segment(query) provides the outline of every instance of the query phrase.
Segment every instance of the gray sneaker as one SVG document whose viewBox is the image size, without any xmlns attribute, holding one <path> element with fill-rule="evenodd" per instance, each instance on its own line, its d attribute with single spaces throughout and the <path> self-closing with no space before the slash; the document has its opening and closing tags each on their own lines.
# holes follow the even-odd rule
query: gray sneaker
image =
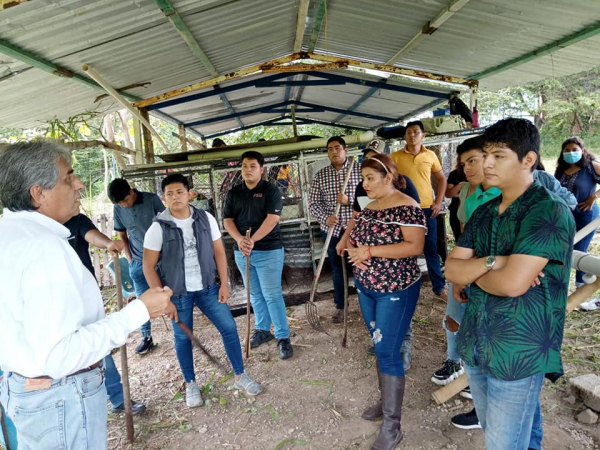
<svg viewBox="0 0 600 450">
<path fill-rule="evenodd" d="M 203 405 L 203 401 L 200 389 L 194 380 L 186 384 L 186 403 L 188 407 L 198 407 Z"/>
<path fill-rule="evenodd" d="M 233 388 L 237 390 L 242 390 L 246 392 L 249 396 L 255 396 L 259 394 L 263 389 L 261 385 L 255 381 L 250 378 L 246 373 L 243 373 L 239 381 L 234 381 Z"/>
</svg>

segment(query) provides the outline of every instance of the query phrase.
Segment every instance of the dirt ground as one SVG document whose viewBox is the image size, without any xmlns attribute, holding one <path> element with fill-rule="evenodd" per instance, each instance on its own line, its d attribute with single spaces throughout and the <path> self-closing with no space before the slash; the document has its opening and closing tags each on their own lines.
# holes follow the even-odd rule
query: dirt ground
<svg viewBox="0 0 600 450">
<path fill-rule="evenodd" d="M 317 303 L 322 323 L 331 334 L 331 338 L 312 329 L 305 318 L 304 306 L 288 307 L 288 315 L 293 333 L 294 358 L 284 361 L 279 360 L 276 343 L 272 341 L 254 350 L 246 364 L 247 372 L 264 386 L 264 392 L 253 398 L 229 389 L 232 380 L 215 369 L 204 355 L 194 350 L 197 380 L 210 404 L 191 410 L 185 405 L 183 379 L 174 352 L 172 331 L 167 331 L 161 319 L 153 321 L 154 350 L 142 358 L 133 353 L 140 334 L 133 334 L 128 344 L 132 398 L 148 405 L 148 411 L 135 419 L 135 444 L 127 444 L 123 416 L 109 415 L 109 448 L 114 449 L 313 449 L 369 449 L 375 438 L 380 423 L 361 420 L 360 415 L 378 396 L 374 358 L 366 353 L 369 341 L 355 295 L 350 297 L 348 348 L 341 347 L 342 326 L 330 324 L 329 318 L 333 312 L 333 301 L 327 300 Z M 473 403 L 457 396 L 442 406 L 437 406 L 430 395 L 437 388 L 430 380 L 432 372 L 439 368 L 445 358 L 445 341 L 441 326 L 445 304 L 433 297 L 429 283 L 425 283 L 413 321 L 414 333 L 411 369 L 407 373 L 405 398 L 402 422 L 405 438 L 398 448 L 421 450 L 472 450 L 484 448 L 483 434 L 480 430 L 464 431 L 450 425 L 450 418 L 455 414 L 469 411 Z M 571 405 L 563 400 L 569 395 L 564 379 L 555 386 L 547 382 L 541 394 L 545 433 L 544 450 L 591 450 L 600 448 L 600 425 L 586 426 L 575 421 L 574 414 L 583 407 L 579 404 Z M 219 335 L 210 322 L 198 313 L 195 317 L 194 332 L 218 359 L 229 366 Z M 245 336 L 246 316 L 236 318 L 240 337 Z M 566 362 L 567 376 L 580 371 L 580 366 L 572 366 Z"/>
</svg>

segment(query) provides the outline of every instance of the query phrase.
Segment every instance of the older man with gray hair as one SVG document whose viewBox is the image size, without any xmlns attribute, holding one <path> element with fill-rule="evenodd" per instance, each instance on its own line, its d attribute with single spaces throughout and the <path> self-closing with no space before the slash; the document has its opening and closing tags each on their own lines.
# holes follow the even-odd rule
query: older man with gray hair
<svg viewBox="0 0 600 450">
<path fill-rule="evenodd" d="M 0 283 L 4 291 L 0 299 L 0 365 L 6 374 L 0 385 L 0 401 L 16 426 L 19 449 L 103 449 L 107 447 L 106 412 L 106 394 L 103 371 L 100 362 L 112 349 L 125 343 L 129 333 L 149 319 L 171 312 L 170 288 L 150 290 L 118 312 L 106 317 L 100 292 L 95 279 L 82 263 L 67 241 L 70 232 L 62 224 L 79 212 L 80 191 L 85 187 L 73 173 L 70 151 L 53 142 L 38 141 L 8 146 L 0 151 L 0 202 L 4 207 L 4 218 L 0 222 Z"/>
</svg>

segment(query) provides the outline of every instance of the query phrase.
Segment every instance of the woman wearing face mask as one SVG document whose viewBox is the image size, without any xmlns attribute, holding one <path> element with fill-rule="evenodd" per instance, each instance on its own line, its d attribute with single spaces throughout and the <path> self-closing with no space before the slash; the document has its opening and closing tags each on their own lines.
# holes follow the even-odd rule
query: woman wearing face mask
<svg viewBox="0 0 600 450">
<path fill-rule="evenodd" d="M 600 182 L 600 164 L 590 152 L 586 151 L 584 141 L 577 137 L 570 137 L 563 142 L 561 153 L 557 161 L 555 176 L 562 186 L 566 188 L 576 197 L 578 204 L 573 212 L 577 230 L 581 229 L 599 216 L 599 208 L 596 201 L 600 194 L 600 190 L 595 190 Z M 574 249 L 579 251 L 586 252 L 596 230 L 575 244 Z M 576 276 L 577 287 L 583 285 L 582 272 L 577 271 Z"/>
</svg>

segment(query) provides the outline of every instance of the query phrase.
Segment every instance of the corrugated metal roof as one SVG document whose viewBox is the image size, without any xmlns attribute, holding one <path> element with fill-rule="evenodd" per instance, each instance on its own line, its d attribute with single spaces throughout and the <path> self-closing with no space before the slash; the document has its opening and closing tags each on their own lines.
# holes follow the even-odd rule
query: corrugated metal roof
<svg viewBox="0 0 600 450">
<path fill-rule="evenodd" d="M 127 92 L 145 98 L 210 78 L 210 73 L 195 56 L 153 0 L 34 0 L 0 12 L 0 38 L 81 75 L 81 63 L 91 64 L 115 88 L 138 83 L 151 83 Z M 512 60 L 595 24 L 600 17 L 600 1 L 573 0 L 566 6 L 562 0 L 472 0 L 398 61 L 397 66 L 467 77 Z M 218 72 L 225 73 L 292 53 L 296 32 L 298 0 L 172 0 L 173 4 Z M 374 62 L 385 63 L 446 6 L 450 0 L 389 0 L 328 0 L 314 51 Z M 92 110 L 108 111 L 120 107 L 111 98 L 94 102 L 101 92 L 66 78 L 57 77 L 0 54 L 0 126 L 26 127 Z M 563 76 L 600 65 L 600 35 L 590 38 L 514 68 L 483 79 L 480 86 L 493 89 L 552 76 Z M 369 91 L 368 87 L 345 84 L 337 86 L 290 87 L 290 99 L 347 110 Z M 358 106 L 357 111 L 378 116 L 401 117 L 430 103 L 432 98 L 382 89 Z M 251 87 L 225 94 L 236 113 L 284 102 L 285 87 Z M 230 111 L 217 96 L 166 108 L 164 112 L 185 123 L 229 115 Z M 195 127 L 198 132 L 208 135 L 240 127 L 234 117 Z M 311 0 L 302 47 L 308 51 L 320 1 Z M 339 121 L 343 125 L 373 127 L 381 124 L 379 120 L 348 115 Z M 246 126 L 278 117 L 283 113 L 260 112 L 238 118 Z M 339 112 L 298 113 L 298 117 L 329 121 L 340 117 Z M 378 77 L 344 71 L 345 76 L 357 76 L 372 80 Z M 453 87 L 443 87 L 440 92 L 450 93 Z"/>
</svg>

